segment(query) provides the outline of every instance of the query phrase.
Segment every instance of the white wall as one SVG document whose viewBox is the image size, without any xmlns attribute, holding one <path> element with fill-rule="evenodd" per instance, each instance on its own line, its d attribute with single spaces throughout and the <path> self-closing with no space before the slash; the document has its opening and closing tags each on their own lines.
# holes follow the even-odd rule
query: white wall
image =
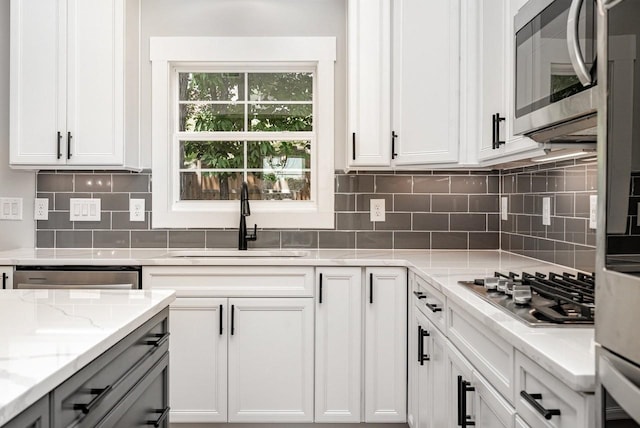
<svg viewBox="0 0 640 428">
<path fill-rule="evenodd" d="M 35 242 L 34 236 L 35 228 L 33 217 L 33 207 L 35 191 L 35 172 L 12 171 L 9 166 L 9 20 L 10 14 L 9 1 L 0 1 L 0 197 L 23 197 L 23 221 L 0 221 L 0 249 L 9 249 L 23 247 L 33 247 Z"/>
<path fill-rule="evenodd" d="M 346 102 L 346 0 L 142 0 L 141 47 L 141 139 L 143 156 L 142 161 L 145 168 L 151 168 L 151 65 L 149 59 L 149 38 L 153 36 L 335 36 L 337 40 L 337 58 L 335 72 L 335 168 L 345 168 Z"/>
</svg>

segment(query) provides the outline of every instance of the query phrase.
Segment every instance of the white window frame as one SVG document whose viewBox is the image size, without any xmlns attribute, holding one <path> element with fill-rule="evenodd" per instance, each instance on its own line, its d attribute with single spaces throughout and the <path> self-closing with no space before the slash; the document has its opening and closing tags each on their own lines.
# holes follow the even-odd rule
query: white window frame
<svg viewBox="0 0 640 428">
<path fill-rule="evenodd" d="M 257 224 L 261 228 L 278 228 L 282 229 L 301 228 L 334 228 L 334 64 L 336 56 L 336 39 L 332 37 L 152 37 L 150 41 L 150 57 L 152 65 L 152 228 L 236 228 L 239 221 L 239 201 L 179 201 L 179 165 L 177 143 L 173 139 L 173 109 L 177 102 L 172 91 L 172 80 L 176 68 L 201 65 L 226 66 L 235 64 L 256 65 L 297 65 L 314 68 L 313 123 L 313 140 L 311 158 L 311 193 L 315 197 L 310 201 L 251 201 L 251 216 L 248 222 Z"/>
</svg>

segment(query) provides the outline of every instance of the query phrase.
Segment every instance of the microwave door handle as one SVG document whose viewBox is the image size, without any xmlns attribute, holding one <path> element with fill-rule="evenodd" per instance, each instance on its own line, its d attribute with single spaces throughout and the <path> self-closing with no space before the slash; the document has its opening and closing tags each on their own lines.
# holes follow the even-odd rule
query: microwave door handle
<svg viewBox="0 0 640 428">
<path fill-rule="evenodd" d="M 579 43 L 578 36 L 579 16 L 584 0 L 572 0 L 567 23 L 567 41 L 570 60 L 578 78 L 584 87 L 592 84 L 592 80 L 583 58 Z"/>
<path fill-rule="evenodd" d="M 634 421 L 640 424 L 640 407 L 637 405 L 640 399 L 640 388 L 624 376 L 606 356 L 600 356 L 598 367 L 600 381 L 602 385 L 611 396 Z"/>
</svg>

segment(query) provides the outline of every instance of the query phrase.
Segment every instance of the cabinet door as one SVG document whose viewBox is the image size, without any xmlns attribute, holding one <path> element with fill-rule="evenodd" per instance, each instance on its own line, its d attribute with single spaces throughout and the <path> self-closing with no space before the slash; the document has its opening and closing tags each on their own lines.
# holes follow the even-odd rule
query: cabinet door
<svg viewBox="0 0 640 428">
<path fill-rule="evenodd" d="M 0 266 L 0 289 L 13 289 L 13 266 Z"/>
<path fill-rule="evenodd" d="M 366 268 L 365 307 L 365 422 L 406 422 L 406 383 L 407 361 L 406 355 L 407 325 L 407 273 L 405 268 Z"/>
<path fill-rule="evenodd" d="M 513 428 L 515 425 L 515 409 L 501 397 L 501 395 L 489 384 L 490 383 L 475 371 L 473 383 L 475 390 L 476 426 L 480 428 Z"/>
<path fill-rule="evenodd" d="M 171 381 L 170 386 L 171 421 L 176 423 L 183 422 L 227 422 L 227 327 L 225 318 L 228 311 L 225 299 L 203 298 L 180 298 L 176 299 L 170 306 L 171 331 L 170 348 Z"/>
<path fill-rule="evenodd" d="M 228 394 L 229 422 L 313 422 L 313 416 L 314 318 L 313 314 L 314 300 L 309 298 L 269 298 L 257 299 L 247 298 L 243 299 L 229 299 L 229 339 Z"/>
<path fill-rule="evenodd" d="M 124 0 L 104 0 L 88 2 L 81 0 L 68 0 L 68 72 L 67 133 L 65 140 L 70 137 L 68 159 L 68 163 L 86 165 L 115 165 L 123 163 L 124 110 Z"/>
<path fill-rule="evenodd" d="M 348 124 L 347 147 L 347 163 L 348 167 L 389 166 L 391 157 L 391 120 L 390 116 L 391 104 L 391 31 L 391 0 L 348 0 Z"/>
<path fill-rule="evenodd" d="M 448 404 L 447 408 L 448 418 L 448 427 L 453 428 L 460 427 L 459 419 L 459 415 L 463 414 L 470 421 L 475 421 L 476 410 L 475 409 L 474 391 L 467 392 L 463 400 L 459 395 L 461 381 L 465 381 L 471 383 L 473 380 L 473 369 L 471 365 L 450 342 L 447 342 L 446 359 L 447 368 L 446 373 L 449 378 L 448 382 Z"/>
<path fill-rule="evenodd" d="M 362 270 L 355 268 L 318 268 L 316 274 L 316 302 L 315 395 L 315 422 L 360 422 L 361 394 L 361 343 Z"/>
<path fill-rule="evenodd" d="M 433 408 L 433 384 L 430 361 L 431 363 L 432 346 L 431 333 L 426 318 L 416 310 L 416 317 L 419 327 L 418 350 L 420 362 L 417 363 L 417 386 L 416 388 L 418 397 L 417 402 L 416 428 L 431 428 L 431 419 Z"/>
<path fill-rule="evenodd" d="M 414 0 L 393 0 L 393 7 L 393 114 L 393 131 L 397 134 L 395 164 L 453 163 L 458 162 L 460 114 L 459 107 L 460 91 L 459 67 L 460 53 L 460 0 L 440 1 Z"/>
<path fill-rule="evenodd" d="M 513 19 L 518 10 L 527 0 L 483 0 L 470 5 L 475 11 L 477 15 L 478 29 L 476 33 L 477 38 L 473 41 L 480 53 L 477 73 L 475 78 L 480 92 L 479 96 L 480 110 L 478 115 L 480 134 L 481 135 L 478 156 L 479 160 L 487 164 L 544 154 L 538 143 L 526 137 L 513 135 L 514 77 L 514 64 L 515 52 L 513 30 Z M 506 119 L 498 124 L 496 138 L 506 143 L 494 149 L 492 145 L 494 132 L 492 118 L 495 113 Z"/>
<path fill-rule="evenodd" d="M 431 337 L 429 366 L 430 374 L 430 382 L 432 386 L 431 399 L 432 408 L 430 421 L 431 421 L 430 427 L 446 427 L 449 415 L 447 408 L 449 402 L 447 394 L 448 377 L 447 372 L 446 346 L 447 342 L 445 336 L 429 321 L 427 327 Z"/>
<path fill-rule="evenodd" d="M 416 277 L 414 273 L 410 271 L 409 273 L 408 288 L 409 292 L 408 317 L 409 321 L 408 326 L 408 373 L 407 422 L 410 428 L 417 428 L 417 421 L 419 404 L 419 394 L 418 389 L 419 383 L 417 378 L 418 374 L 418 368 L 420 361 L 420 355 L 418 355 L 419 345 L 421 338 L 421 327 L 417 318 L 417 311 L 415 305 L 417 300 L 411 292 L 416 291 Z"/>
<path fill-rule="evenodd" d="M 49 416 L 50 412 L 49 403 L 49 395 L 47 394 L 42 398 L 28 408 L 12 419 L 6 424 L 1 426 L 4 428 L 49 428 L 51 425 Z"/>
<path fill-rule="evenodd" d="M 40 164 L 51 165 L 64 164 L 63 137 L 66 127 L 66 33 L 66 0 L 11 0 L 10 11 L 11 15 L 10 88 L 10 162 L 15 165 L 29 165 Z"/>
</svg>

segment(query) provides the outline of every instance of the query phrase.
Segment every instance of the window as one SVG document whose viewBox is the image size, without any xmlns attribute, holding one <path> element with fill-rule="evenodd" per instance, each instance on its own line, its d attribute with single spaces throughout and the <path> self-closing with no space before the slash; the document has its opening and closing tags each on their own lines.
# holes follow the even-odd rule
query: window
<svg viewBox="0 0 640 428">
<path fill-rule="evenodd" d="M 151 38 L 152 75 L 152 122 L 153 227 L 237 227 L 239 190 L 243 180 L 249 184 L 253 221 L 260 227 L 295 228 L 333 228 L 333 63 L 335 59 L 335 38 Z"/>
</svg>

